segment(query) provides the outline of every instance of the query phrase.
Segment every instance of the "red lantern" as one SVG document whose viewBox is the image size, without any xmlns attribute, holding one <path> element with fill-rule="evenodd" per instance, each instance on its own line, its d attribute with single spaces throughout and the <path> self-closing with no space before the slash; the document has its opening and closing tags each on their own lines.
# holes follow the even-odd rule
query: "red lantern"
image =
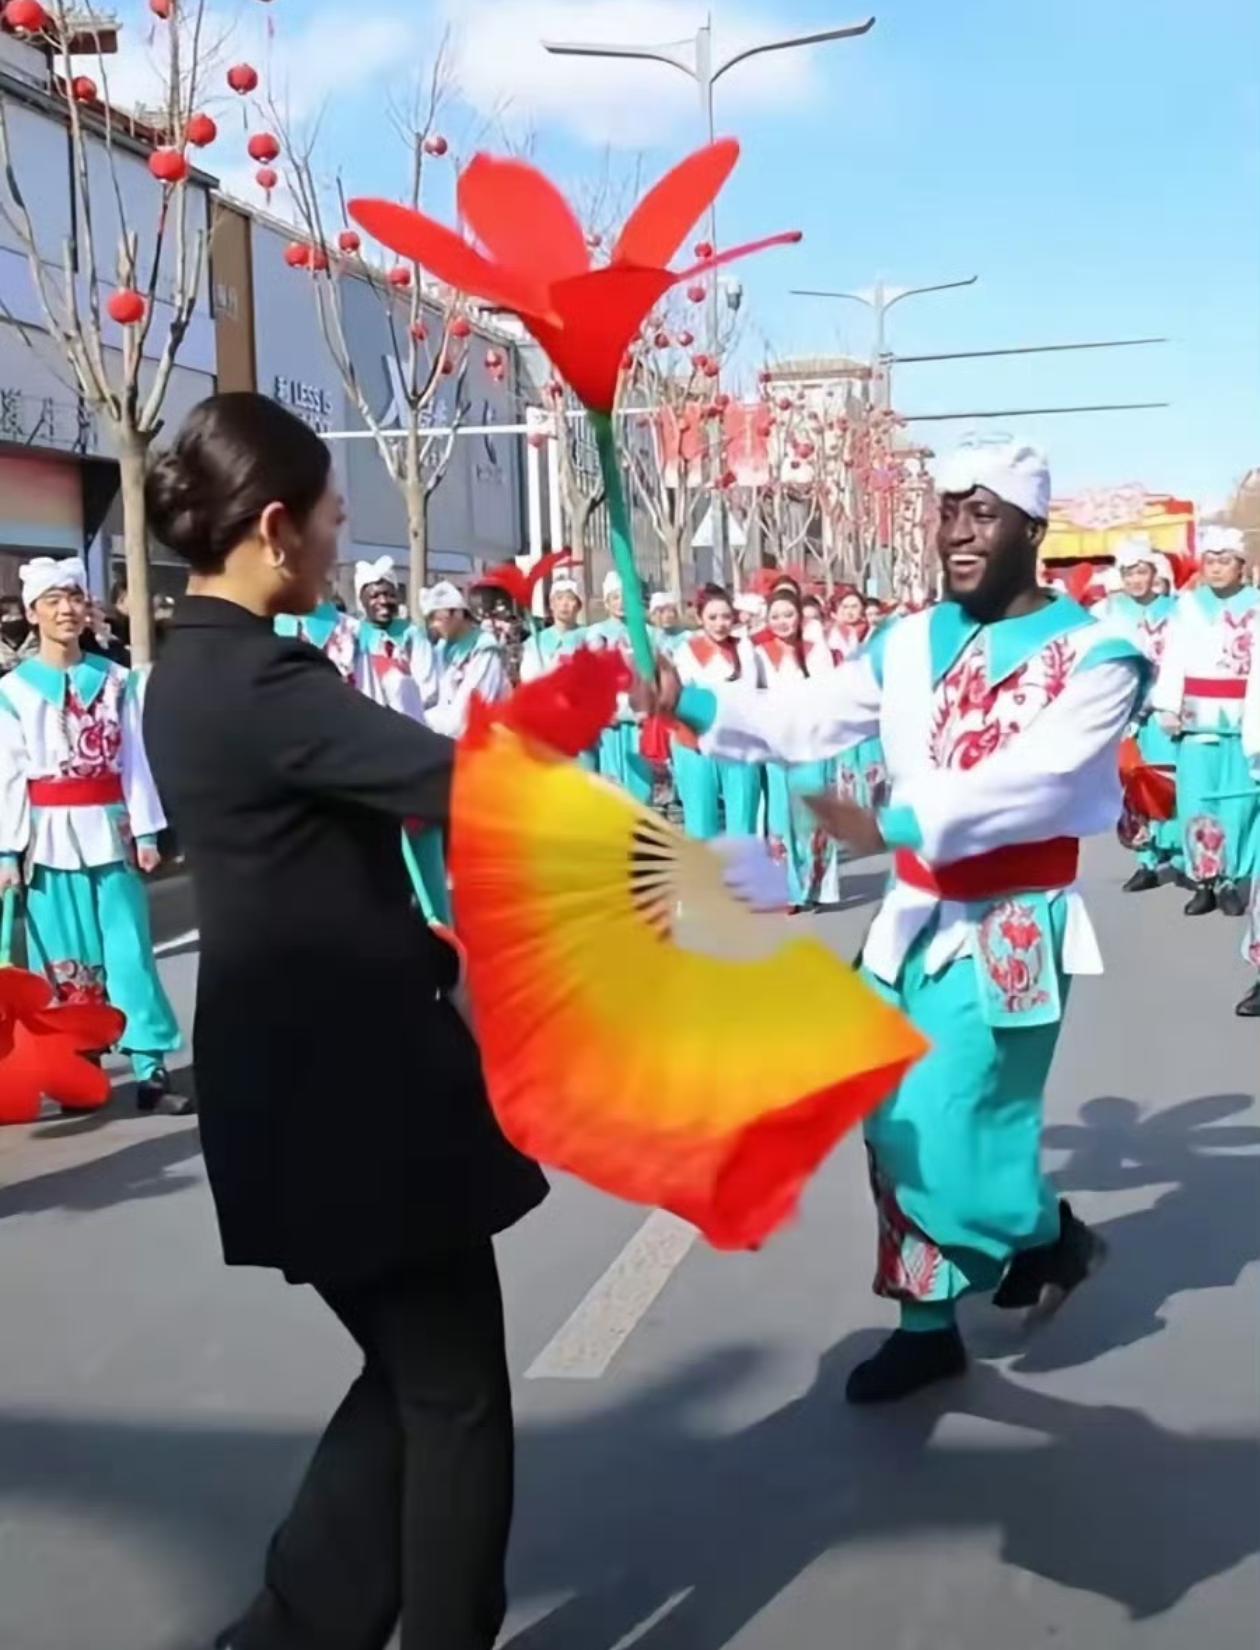
<svg viewBox="0 0 1260 1650">
<path fill-rule="evenodd" d="M 697 304 L 701 303 L 706 297 L 706 288 L 701 284 L 697 283 L 688 287 L 686 291 L 686 296 L 692 303 Z"/>
<path fill-rule="evenodd" d="M 657 349 L 663 350 L 670 347 L 670 340 L 669 336 L 666 332 L 662 331 L 656 334 L 653 340 L 654 344 Z"/>
<path fill-rule="evenodd" d="M 713 245 L 707 241 L 701 241 L 695 245 L 694 252 L 697 259 L 702 261 L 710 259 L 713 255 L 714 251 Z"/>
<path fill-rule="evenodd" d="M 441 372 L 443 376 L 448 376 L 453 375 L 455 368 L 455 361 L 449 354 L 443 357 L 441 364 Z"/>
<path fill-rule="evenodd" d="M 156 149 L 149 157 L 148 167 L 152 175 L 166 185 L 171 186 L 181 182 L 188 176 L 189 166 L 185 157 L 179 150 L 171 148 Z"/>
<path fill-rule="evenodd" d="M 133 326 L 142 320 L 146 312 L 146 303 L 141 294 L 132 289 L 122 288 L 113 293 L 107 301 L 107 311 L 111 318 L 121 326 Z"/>
<path fill-rule="evenodd" d="M 272 168 L 262 167 L 255 174 L 256 184 L 269 194 L 278 184 L 278 175 Z"/>
<path fill-rule="evenodd" d="M 502 368 L 504 364 L 504 357 L 499 350 L 491 348 L 486 351 L 485 358 L 485 365 L 492 372 Z"/>
<path fill-rule="evenodd" d="M 259 78 L 257 71 L 249 63 L 241 63 L 230 68 L 227 73 L 227 83 L 232 90 L 242 96 L 248 95 L 257 89 Z"/>
<path fill-rule="evenodd" d="M 316 271 L 326 271 L 329 267 L 329 258 L 325 249 L 321 247 L 313 247 L 310 252 L 309 267 Z"/>
<path fill-rule="evenodd" d="M 338 236 L 338 247 L 345 255 L 355 255 L 361 250 L 361 239 L 358 233 L 349 229 L 343 229 Z"/>
<path fill-rule="evenodd" d="M 89 104 L 97 101 L 98 89 L 96 84 L 89 76 L 76 76 L 71 84 L 71 91 L 75 100 L 81 103 Z"/>
<path fill-rule="evenodd" d="M 736 485 L 738 479 L 735 473 L 730 470 L 726 470 L 721 476 L 719 480 L 719 486 L 724 490 L 728 490 Z"/>
<path fill-rule="evenodd" d="M 545 446 L 547 438 L 543 434 L 536 433 L 528 436 L 528 445 L 535 450 L 539 450 Z"/>
<path fill-rule="evenodd" d="M 729 394 L 722 392 L 717 395 L 714 400 L 714 405 L 719 412 L 723 412 L 731 405 L 731 398 Z"/>
<path fill-rule="evenodd" d="M 311 260 L 311 248 L 304 243 L 292 242 L 285 248 L 284 257 L 286 264 L 293 268 L 304 268 L 309 267 Z"/>
<path fill-rule="evenodd" d="M 465 316 L 457 316 L 450 322 L 450 335 L 454 338 L 460 340 L 467 339 L 473 330 L 470 323 Z"/>
<path fill-rule="evenodd" d="M 38 0 L 9 0 L 3 11 L 4 22 L 16 32 L 33 35 L 41 33 L 48 29 L 50 22 L 48 14 Z"/>
<path fill-rule="evenodd" d="M 397 289 L 405 289 L 411 285 L 412 277 L 411 269 L 404 265 L 397 265 L 390 269 L 387 276 L 388 283 Z"/>
<path fill-rule="evenodd" d="M 783 397 L 778 400 L 777 405 L 779 411 L 785 413 L 791 411 L 793 404 L 792 400 L 787 397 Z"/>
<path fill-rule="evenodd" d="M 217 125 L 213 119 L 204 113 L 197 113 L 190 118 L 186 130 L 186 136 L 189 142 L 198 147 L 205 147 L 214 142 L 218 134 Z"/>
<path fill-rule="evenodd" d="M 440 158 L 446 154 L 449 146 L 447 140 L 439 134 L 432 134 L 424 140 L 423 147 L 425 153 L 431 156 Z"/>
<path fill-rule="evenodd" d="M 771 383 L 773 379 L 773 373 L 768 369 L 762 369 L 758 375 L 758 382 L 763 385 Z"/>
<path fill-rule="evenodd" d="M 706 353 L 701 352 L 692 357 L 692 365 L 696 372 L 704 372 L 710 359 Z"/>
<path fill-rule="evenodd" d="M 173 9 L 173 0 L 149 0 L 149 10 L 157 17 L 162 20 L 169 20 Z"/>
<path fill-rule="evenodd" d="M 694 342 L 694 334 L 687 330 L 682 330 L 678 336 L 678 342 L 680 347 L 685 349 L 690 347 Z"/>
<path fill-rule="evenodd" d="M 702 369 L 706 377 L 713 379 L 718 377 L 721 369 L 721 365 L 718 359 L 710 357 L 706 359 L 703 369 Z"/>
<path fill-rule="evenodd" d="M 423 320 L 418 320 L 410 326 L 410 336 L 417 342 L 424 342 L 428 337 L 428 328 Z"/>
<path fill-rule="evenodd" d="M 274 135 L 268 132 L 261 132 L 252 136 L 247 145 L 247 151 L 252 160 L 268 165 L 277 158 L 280 152 L 280 143 Z"/>
</svg>

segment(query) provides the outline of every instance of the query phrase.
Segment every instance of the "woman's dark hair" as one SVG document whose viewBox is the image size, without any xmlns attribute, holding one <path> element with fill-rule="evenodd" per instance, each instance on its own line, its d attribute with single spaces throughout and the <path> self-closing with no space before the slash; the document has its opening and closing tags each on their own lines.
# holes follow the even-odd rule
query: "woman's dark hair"
<svg viewBox="0 0 1260 1650">
<path fill-rule="evenodd" d="M 188 562 L 196 574 L 221 572 L 228 554 L 251 531 L 268 505 L 281 502 L 299 523 L 304 522 L 325 491 L 331 467 L 329 448 L 308 426 L 274 400 L 250 391 L 216 394 L 197 405 L 187 417 L 172 447 L 158 457 L 146 477 L 145 496 L 149 527 L 156 538 Z"/>
<path fill-rule="evenodd" d="M 792 645 L 803 676 L 809 675 L 803 628 L 803 601 L 797 590 L 784 584 L 773 591 L 767 606 L 767 621 L 770 608 L 780 602 L 791 606 L 796 614 L 797 624 L 797 632 Z"/>
<path fill-rule="evenodd" d="M 725 588 L 715 583 L 707 583 L 700 591 L 696 605 L 697 613 L 702 614 L 705 608 L 714 601 L 722 601 L 733 608 L 733 602 L 731 596 Z"/>
<path fill-rule="evenodd" d="M 703 587 L 697 599 L 696 606 L 697 613 L 702 617 L 706 608 L 714 602 L 722 602 L 734 611 L 734 604 L 728 590 L 711 581 Z M 722 650 L 732 670 L 731 681 L 738 681 L 742 674 L 742 662 L 737 642 L 731 637 L 717 644 Z"/>
</svg>

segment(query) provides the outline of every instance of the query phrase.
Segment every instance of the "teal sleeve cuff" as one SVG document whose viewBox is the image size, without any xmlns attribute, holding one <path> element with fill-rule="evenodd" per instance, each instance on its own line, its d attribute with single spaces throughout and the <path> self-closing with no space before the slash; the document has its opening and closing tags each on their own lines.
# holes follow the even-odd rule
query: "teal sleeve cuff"
<svg viewBox="0 0 1260 1650">
<path fill-rule="evenodd" d="M 923 847 L 923 836 L 916 814 L 912 808 L 905 806 L 893 806 L 879 810 L 877 817 L 884 840 L 891 847 L 917 851 Z"/>
<path fill-rule="evenodd" d="M 136 837 L 137 845 L 146 849 L 156 849 L 158 845 L 158 837 L 154 834 L 145 834 Z"/>
<path fill-rule="evenodd" d="M 712 727 L 717 715 L 717 700 L 715 694 L 709 689 L 694 683 L 683 686 L 676 710 L 677 717 L 696 734 L 703 735 Z"/>
<path fill-rule="evenodd" d="M 22 856 L 16 853 L 6 852 L 0 855 L 0 864 L 7 868 L 12 868 L 16 867 L 20 864 Z"/>
</svg>

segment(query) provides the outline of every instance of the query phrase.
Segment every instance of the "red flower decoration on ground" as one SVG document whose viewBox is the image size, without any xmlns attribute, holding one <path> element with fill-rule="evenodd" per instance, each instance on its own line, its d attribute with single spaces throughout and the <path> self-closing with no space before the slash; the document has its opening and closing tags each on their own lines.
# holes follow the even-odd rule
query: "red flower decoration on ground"
<svg viewBox="0 0 1260 1650">
<path fill-rule="evenodd" d="M 25 969 L 0 968 L 0 1124 L 29 1122 L 38 1119 L 41 1099 L 46 1097 L 75 1108 L 94 1109 L 105 1104 L 110 1094 L 109 1079 L 100 1067 L 82 1056 L 113 1046 L 122 1035 L 126 1019 L 119 1010 L 102 1004 L 68 1004 L 56 1000 L 48 980 Z"/>
<path fill-rule="evenodd" d="M 595 411 L 611 412 L 626 350 L 666 292 L 676 285 L 762 248 L 800 241 L 799 231 L 779 235 L 713 255 L 677 273 L 664 267 L 712 203 L 739 158 L 739 144 L 727 138 L 689 156 L 649 191 L 629 218 L 606 266 L 593 269 L 587 235 L 566 200 L 546 177 L 525 162 L 477 154 L 458 180 L 457 209 L 484 252 L 454 231 L 412 209 L 378 199 L 351 200 L 349 214 L 375 239 L 461 292 L 518 315 L 581 400 Z"/>
</svg>

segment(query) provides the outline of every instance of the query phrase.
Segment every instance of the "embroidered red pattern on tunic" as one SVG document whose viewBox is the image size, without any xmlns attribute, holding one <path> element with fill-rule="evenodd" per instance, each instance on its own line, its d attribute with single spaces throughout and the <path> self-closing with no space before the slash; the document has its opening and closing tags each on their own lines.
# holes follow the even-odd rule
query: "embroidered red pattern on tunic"
<svg viewBox="0 0 1260 1650">
<path fill-rule="evenodd" d="M 68 680 L 62 712 L 62 725 L 67 751 L 59 766 L 60 776 L 66 778 L 96 778 L 120 773 L 122 741 L 121 701 L 126 679 L 111 676 L 90 706 L 84 706 Z"/>
<path fill-rule="evenodd" d="M 89 965 L 76 960 L 61 960 L 49 964 L 57 997 L 63 1003 L 69 1005 L 104 1005 L 107 1001 L 104 970 L 101 966 Z"/>
<path fill-rule="evenodd" d="M 938 685 L 930 739 L 934 766 L 967 771 L 1002 748 L 1010 739 L 1024 730 L 1038 713 L 1057 698 L 1067 684 L 1078 657 L 1073 636 L 1058 637 L 1001 681 L 992 685 L 988 683 L 985 640 L 983 631 L 969 644 Z"/>
<path fill-rule="evenodd" d="M 1221 648 L 1216 668 L 1223 674 L 1237 678 L 1245 678 L 1250 672 L 1253 661 L 1255 608 L 1240 614 L 1226 612 L 1221 615 Z"/>
<path fill-rule="evenodd" d="M 911 1222 L 900 1207 L 891 1184 L 879 1169 L 874 1155 L 868 1147 L 868 1166 L 878 1220 L 878 1244 L 875 1292 L 884 1297 L 898 1300 L 921 1301 L 942 1298 L 938 1287 L 945 1262 L 943 1253 L 924 1232 Z"/>
<path fill-rule="evenodd" d="M 1194 880 L 1200 882 L 1212 880 L 1222 875 L 1225 862 L 1226 832 L 1221 822 L 1214 815 L 1200 814 L 1191 819 L 1187 828 L 1186 839 L 1190 873 Z"/>
</svg>

